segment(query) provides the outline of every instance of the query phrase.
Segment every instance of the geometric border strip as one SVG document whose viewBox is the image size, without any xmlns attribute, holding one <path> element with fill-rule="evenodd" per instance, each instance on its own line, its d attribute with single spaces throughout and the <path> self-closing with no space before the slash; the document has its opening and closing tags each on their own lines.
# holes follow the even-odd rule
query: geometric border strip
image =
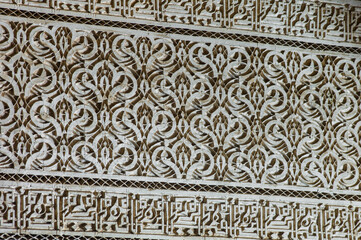
<svg viewBox="0 0 361 240">
<path fill-rule="evenodd" d="M 81 236 L 61 235 L 63 236 L 56 235 L 36 234 L 24 234 L 4 233 L 0 233 L 0 239 L 5 240 L 138 240 L 141 238 L 131 238 L 103 237 L 91 237 Z M 149 240 L 151 240 L 150 237 Z M 158 237 L 157 240 L 159 239 Z M 154 240 L 156 239 L 151 239 Z"/>
<path fill-rule="evenodd" d="M 39 232 L 48 234 L 116 237 L 159 238 L 186 239 L 190 237 L 207 237 L 207 239 L 217 239 L 227 237 L 245 239 L 359 239 L 361 235 L 361 202 L 337 201 L 327 200 L 244 195 L 199 193 L 183 191 L 140 190 L 135 193 L 134 189 L 126 188 L 102 188 L 71 186 L 64 187 L 56 185 L 34 184 L 23 184 L 11 182 L 0 182 L 1 186 L 0 193 L 0 228 L 2 232 L 6 232 L 30 234 Z"/>
<path fill-rule="evenodd" d="M 264 44 L 278 45 L 318 51 L 329 51 L 353 54 L 361 54 L 361 47 L 352 47 L 340 46 L 329 44 L 324 44 L 308 42 L 275 38 L 270 37 L 256 36 L 242 34 L 219 32 L 187 29 L 183 28 L 166 27 L 147 24 L 132 23 L 126 22 L 106 20 L 57 14 L 43 13 L 32 11 L 4 8 L 0 8 L 0 15 L 19 17 L 52 21 L 58 21 L 71 23 L 86 24 L 107 27 L 112 27 L 128 29 L 167 34 L 178 34 L 196 37 L 203 37 L 237 41 Z"/>
<path fill-rule="evenodd" d="M 250 0 L 217 1 L 213 0 L 163 0 L 141 1 L 117 0 L 86 1 L 76 0 L 49 0 L 45 1 L 23 0 L 0 0 L 1 4 L 15 9 L 33 9 L 37 11 L 50 11 L 56 13 L 63 13 L 75 15 L 89 15 L 93 17 L 109 17 L 129 21 L 146 21 L 152 24 L 174 24 L 188 28 L 204 28 L 239 30 L 276 36 L 281 35 L 300 38 L 317 39 L 322 39 L 340 42 L 359 42 L 361 37 L 360 26 L 360 19 L 361 5 L 359 1 L 335 1 L 292 0 L 288 1 Z"/>
<path fill-rule="evenodd" d="M 355 201 L 361 201 L 361 195 L 359 194 L 351 195 L 353 194 L 345 194 L 316 191 L 303 190 L 281 189 L 273 189 L 256 187 L 234 186 L 224 185 L 220 183 L 213 185 L 198 182 L 198 184 L 174 182 L 168 182 L 158 179 L 151 182 L 139 180 L 115 179 L 91 177 L 61 176 L 54 176 L 49 173 L 45 175 L 21 174 L 11 173 L 0 173 L 0 181 L 8 181 L 34 183 L 53 184 L 64 184 L 95 187 L 108 187 L 141 188 L 152 190 L 165 190 L 182 191 L 205 192 L 239 194 L 248 194 L 264 196 L 271 196 L 292 197 L 318 199 L 340 200 Z"/>
</svg>

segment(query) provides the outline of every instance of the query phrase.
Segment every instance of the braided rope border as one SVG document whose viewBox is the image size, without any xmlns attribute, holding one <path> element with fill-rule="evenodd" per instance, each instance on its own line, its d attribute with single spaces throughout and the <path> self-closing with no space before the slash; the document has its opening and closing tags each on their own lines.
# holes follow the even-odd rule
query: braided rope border
<svg viewBox="0 0 361 240">
<path fill-rule="evenodd" d="M 5 173 L 0 173 L 0 181 L 26 182 L 31 183 L 60 184 L 71 185 L 94 186 L 101 187 L 113 187 L 134 188 L 152 190 L 170 190 L 181 191 L 204 192 L 226 193 L 235 194 L 247 194 L 263 196 L 274 196 L 319 199 L 338 200 L 357 201 L 361 201 L 361 194 L 355 194 L 357 195 L 334 193 L 319 192 L 311 191 L 306 189 L 301 191 L 300 190 L 284 189 L 271 189 L 255 187 L 234 186 L 220 185 L 213 185 L 201 183 L 196 184 L 188 183 L 177 183 L 157 181 L 151 182 L 139 180 L 112 179 L 108 179 L 93 177 L 76 177 L 62 176 L 42 175 L 25 174 Z"/>
<path fill-rule="evenodd" d="M 66 15 L 58 14 L 42 13 L 33 11 L 4 8 L 0 8 L 0 15 L 28 18 L 43 20 L 59 21 L 64 22 L 82 24 L 86 24 L 98 26 L 122 28 L 136 30 L 161 33 L 166 34 L 178 34 L 197 37 L 203 37 L 237 41 L 244 42 L 250 42 L 260 44 L 264 44 L 279 45 L 289 47 L 295 47 L 303 49 L 322 51 L 329 51 L 352 54 L 361 54 L 361 47 L 346 47 L 329 44 L 325 44 L 306 42 L 295 40 L 280 39 L 269 37 L 247 35 L 243 34 L 229 33 L 199 30 L 158 26 L 153 25 L 115 21 L 89 18 Z"/>
</svg>

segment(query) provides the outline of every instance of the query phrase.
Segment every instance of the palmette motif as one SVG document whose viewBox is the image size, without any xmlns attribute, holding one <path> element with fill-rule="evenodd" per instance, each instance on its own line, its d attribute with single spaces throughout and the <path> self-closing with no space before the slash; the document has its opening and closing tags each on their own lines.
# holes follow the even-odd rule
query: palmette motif
<svg viewBox="0 0 361 240">
<path fill-rule="evenodd" d="M 196 179 L 250 183 L 261 183 L 342 189 L 360 189 L 359 169 L 360 165 L 359 117 L 360 113 L 360 56 L 348 57 L 295 51 L 181 40 L 150 35 L 118 33 L 108 31 L 80 30 L 54 25 L 43 26 L 36 24 L 18 22 L 2 22 L 1 57 L 1 144 L 0 167 L 4 168 L 155 177 L 182 179 Z"/>
</svg>

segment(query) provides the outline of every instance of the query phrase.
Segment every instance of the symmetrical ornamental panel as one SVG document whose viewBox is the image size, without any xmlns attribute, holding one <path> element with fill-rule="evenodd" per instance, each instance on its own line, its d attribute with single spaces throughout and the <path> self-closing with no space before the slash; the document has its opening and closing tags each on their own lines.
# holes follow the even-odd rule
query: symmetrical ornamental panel
<svg viewBox="0 0 361 240">
<path fill-rule="evenodd" d="M 361 239 L 361 43 L 361 13 L 359 3 L 354 1 L 344 5 L 335 1 L 324 2 L 261 0 L 225 1 L 176 0 L 130 1 L 64 1 L 0 0 L 0 239 L 75 239 L 198 239 L 333 239 L 352 240 Z"/>
<path fill-rule="evenodd" d="M 360 160 L 361 144 L 359 140 L 360 124 L 360 80 L 361 58 L 266 48 L 250 47 L 173 39 L 163 37 L 136 35 L 107 31 L 90 31 L 55 25 L 42 26 L 38 24 L 18 22 L 3 22 L 1 48 L 1 144 L 0 167 L 6 168 L 153 177 L 296 185 L 340 189 L 360 189 Z"/>
</svg>

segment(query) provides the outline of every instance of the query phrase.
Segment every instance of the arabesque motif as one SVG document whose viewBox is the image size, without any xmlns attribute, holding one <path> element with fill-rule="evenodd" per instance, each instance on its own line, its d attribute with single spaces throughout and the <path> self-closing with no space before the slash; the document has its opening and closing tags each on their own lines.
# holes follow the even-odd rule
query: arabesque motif
<svg viewBox="0 0 361 240">
<path fill-rule="evenodd" d="M 3 35 L 0 46 L 1 56 L 1 144 L 0 167 L 4 168 L 155 177 L 183 179 L 192 179 L 321 187 L 335 189 L 360 189 L 359 173 L 361 148 L 359 138 L 360 126 L 360 57 L 349 57 L 293 51 L 200 42 L 100 31 L 75 30 L 64 26 L 43 26 L 36 24 L 16 22 L 1 23 Z"/>
<path fill-rule="evenodd" d="M 232 239 L 325 239 L 352 240 L 361 239 L 361 44 L 361 3 L 351 0 L 347 4 L 340 1 L 278 0 L 110 0 L 0 0 L 0 238 L 6 240 L 98 240 L 163 239 L 186 240 L 202 238 L 207 240 Z"/>
</svg>

